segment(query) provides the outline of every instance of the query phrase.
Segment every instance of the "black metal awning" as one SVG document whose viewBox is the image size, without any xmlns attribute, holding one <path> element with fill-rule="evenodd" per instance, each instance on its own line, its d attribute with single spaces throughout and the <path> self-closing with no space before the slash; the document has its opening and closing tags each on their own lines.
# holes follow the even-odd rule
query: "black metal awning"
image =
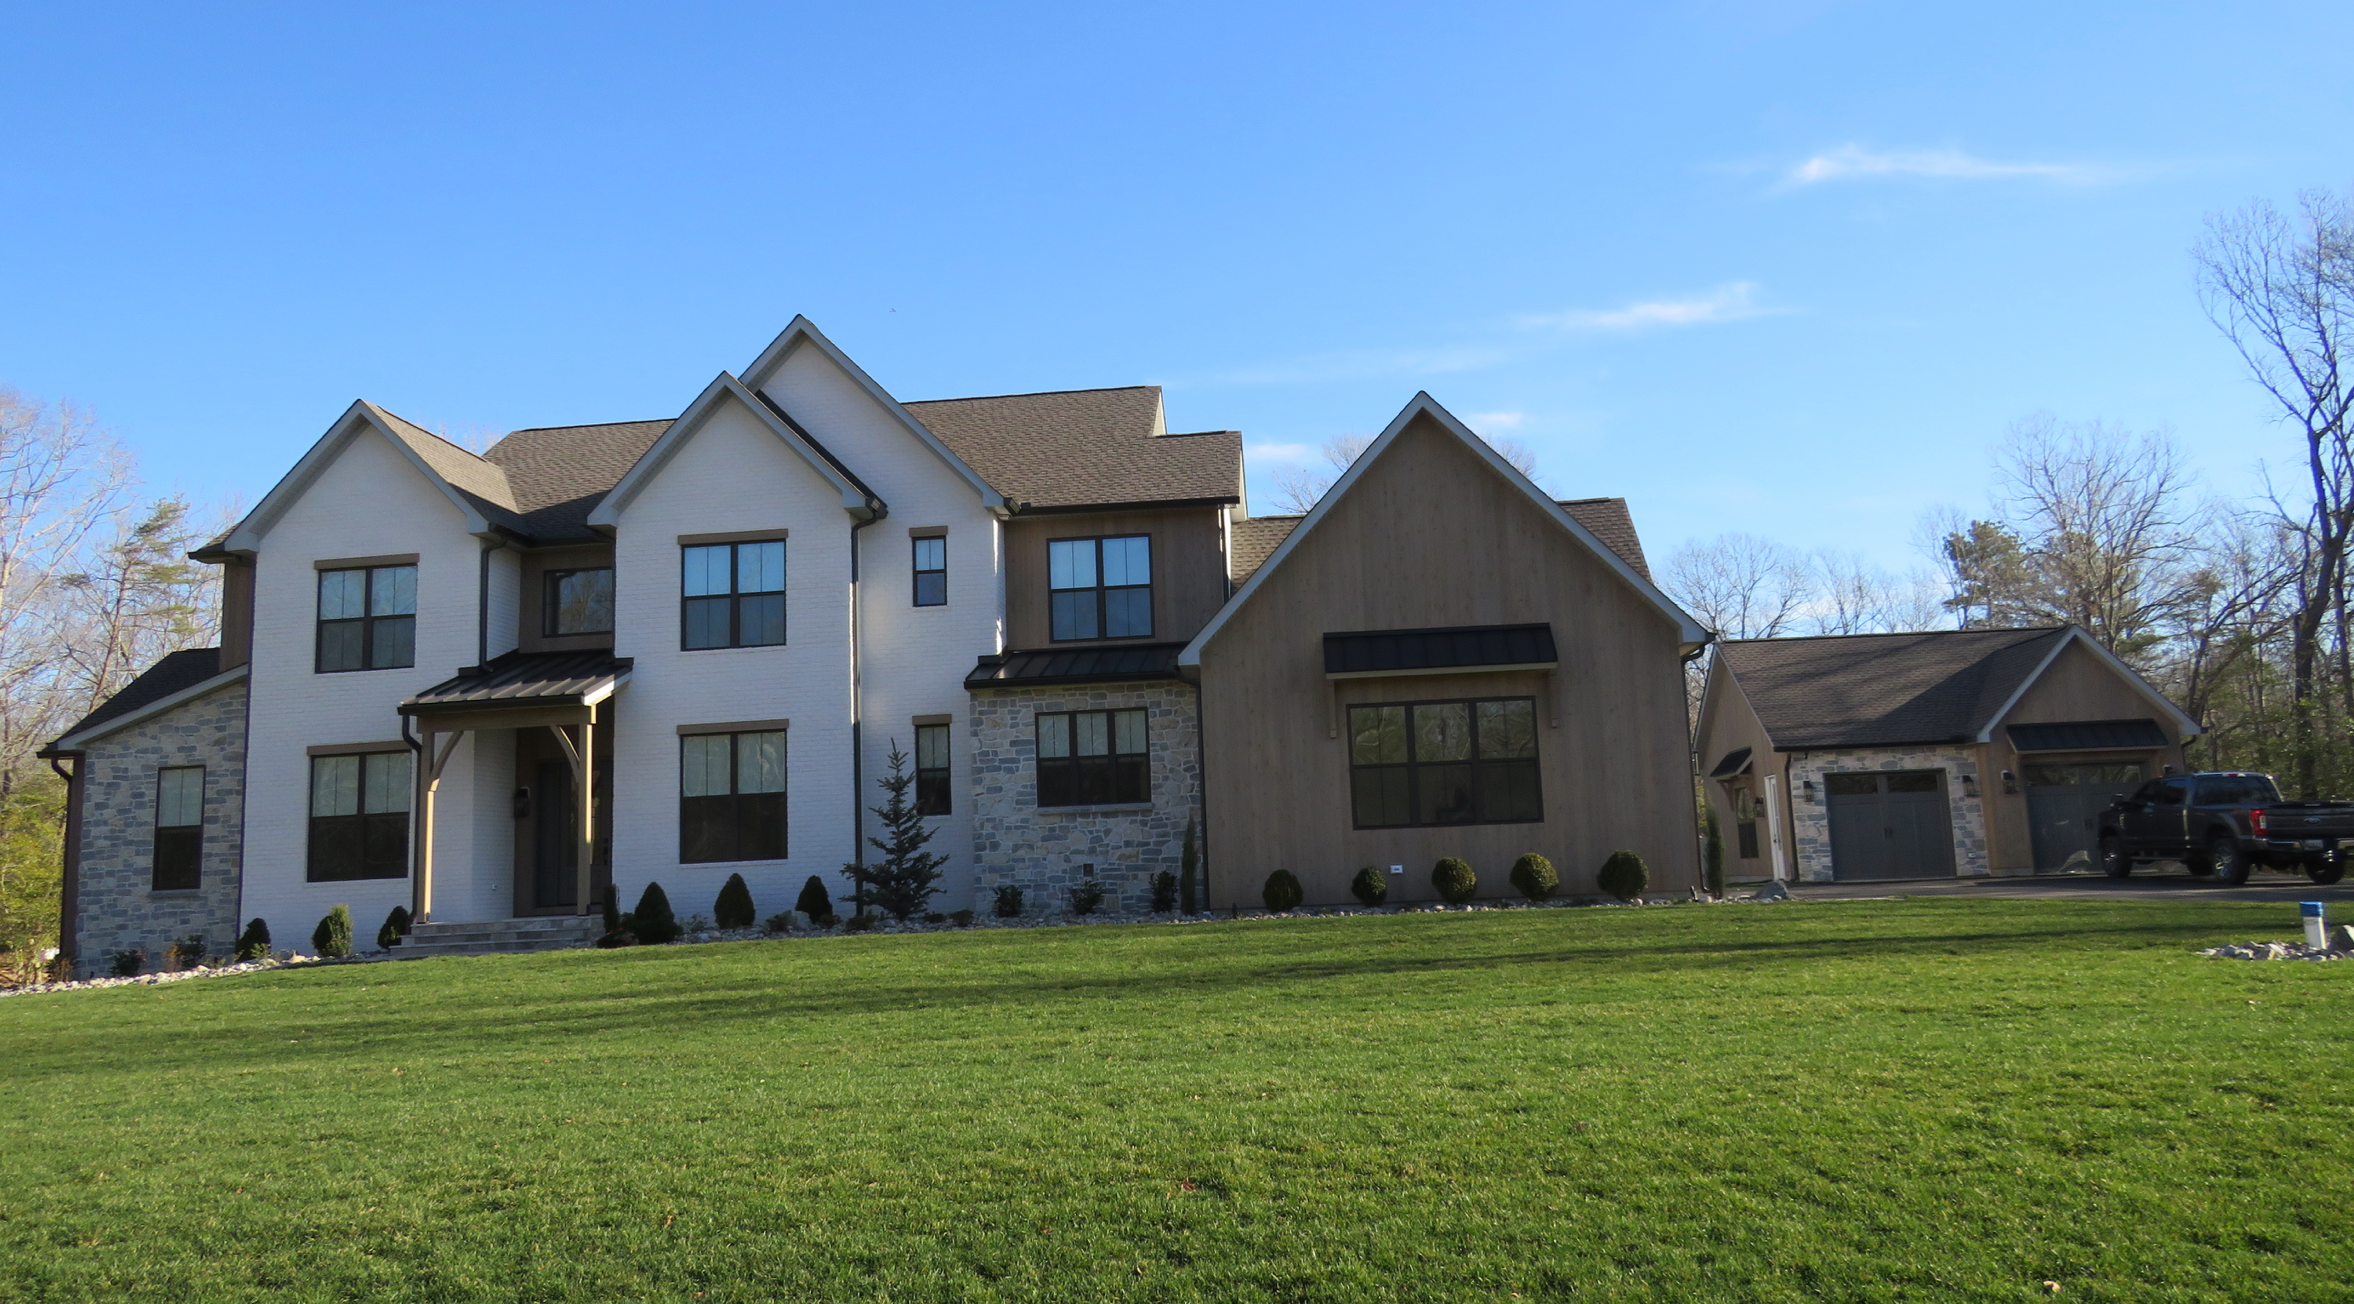
<svg viewBox="0 0 2354 1304">
<path fill-rule="evenodd" d="M 1185 643 L 1153 643 L 1038 650 L 1013 650 L 999 655 L 982 656 L 964 681 L 968 690 L 998 687 L 1023 687 L 1078 683 L 1173 679 L 1177 677 L 1176 660 Z"/>
<path fill-rule="evenodd" d="M 632 659 L 617 657 L 605 650 L 543 653 L 509 652 L 480 667 L 470 667 L 402 702 L 397 709 L 402 715 L 440 715 L 549 706 L 585 706 L 607 697 L 632 668 Z"/>
<path fill-rule="evenodd" d="M 1739 776 L 1749 770 L 1751 764 L 1752 748 L 1744 747 L 1728 752 L 1716 765 L 1709 777 L 1715 780 L 1727 779 Z"/>
<path fill-rule="evenodd" d="M 2012 725 L 2006 729 L 2013 747 L 2018 752 L 2086 751 L 2099 750 L 2144 750 L 2168 747 L 2173 741 L 2153 718 L 2138 719 L 2022 724 Z"/>
<path fill-rule="evenodd" d="M 1327 633 L 1322 636 L 1326 677 L 1346 678 L 1506 669 L 1551 669 L 1557 664 L 1557 654 L 1550 624 L 1529 624 Z"/>
</svg>

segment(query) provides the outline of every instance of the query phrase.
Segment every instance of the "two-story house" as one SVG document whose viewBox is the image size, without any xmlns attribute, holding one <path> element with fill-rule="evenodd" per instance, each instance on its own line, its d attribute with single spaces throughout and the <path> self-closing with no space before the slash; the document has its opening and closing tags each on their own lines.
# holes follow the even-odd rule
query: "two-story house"
<svg viewBox="0 0 2354 1304">
<path fill-rule="evenodd" d="M 585 915 L 658 879 L 684 913 L 706 909 L 729 873 L 742 873 L 764 912 L 786 908 L 810 874 L 843 891 L 897 750 L 951 871 L 940 907 L 989 906 L 996 886 L 1021 886 L 1037 911 L 1089 878 L 1132 907 L 1198 829 L 1211 905 L 1253 904 L 1270 869 L 1301 872 L 1313 901 L 1340 901 L 1357 864 L 1471 855 L 1498 889 L 1511 855 L 1537 849 L 1560 860 L 1573 887 L 1609 849 L 1636 846 L 1670 879 L 1690 875 L 1692 819 L 1682 741 L 1679 662 L 1704 636 L 1651 585 L 1621 501 L 1552 502 L 1427 397 L 1418 397 L 1306 519 L 1247 516 L 1237 432 L 1169 433 L 1158 388 L 1136 387 L 902 403 L 800 318 L 740 375 L 721 373 L 676 419 L 518 430 L 476 456 L 368 402 L 355 403 L 236 528 L 195 555 L 225 569 L 221 646 L 169 656 L 58 740 L 49 753 L 71 767 L 66 940 L 82 969 L 195 932 L 225 950 L 241 919 L 264 917 L 287 943 L 339 902 L 367 926 L 398 904 L 435 923 Z M 1423 863 L 1398 898 L 1428 895 Z"/>
</svg>

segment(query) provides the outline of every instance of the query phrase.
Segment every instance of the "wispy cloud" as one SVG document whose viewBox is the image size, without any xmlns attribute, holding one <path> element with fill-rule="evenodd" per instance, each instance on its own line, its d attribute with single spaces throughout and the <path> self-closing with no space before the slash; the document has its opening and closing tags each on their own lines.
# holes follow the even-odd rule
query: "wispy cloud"
<svg viewBox="0 0 2354 1304">
<path fill-rule="evenodd" d="M 1853 143 L 1815 154 L 1792 168 L 1782 179 L 1783 188 L 1813 185 L 1831 181 L 1889 177 L 1918 177 L 1960 180 L 2039 179 L 2070 184 L 2087 184 L 2107 179 L 2111 173 L 2104 169 L 2080 165 L 2032 162 L 2002 162 L 1979 158 L 1957 150 L 1873 151 Z"/>
<path fill-rule="evenodd" d="M 1518 410 L 1469 414 L 1467 420 L 1474 429 L 1483 430 L 1494 429 L 1503 430 L 1516 429 L 1524 423 L 1526 415 Z"/>
<path fill-rule="evenodd" d="M 1518 320 L 1525 327 L 1594 332 L 1627 332 L 1724 322 L 1763 315 L 1776 311 L 1756 303 L 1757 285 L 1751 281 L 1728 283 L 1704 294 L 1680 298 L 1638 301 L 1615 309 L 1574 309 L 1556 313 L 1527 315 Z"/>
</svg>

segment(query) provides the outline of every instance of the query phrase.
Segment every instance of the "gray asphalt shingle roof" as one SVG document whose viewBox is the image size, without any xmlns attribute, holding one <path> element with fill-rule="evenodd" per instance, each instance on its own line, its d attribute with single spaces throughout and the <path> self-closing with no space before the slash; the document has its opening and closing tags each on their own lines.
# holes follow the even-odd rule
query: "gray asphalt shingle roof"
<svg viewBox="0 0 2354 1304">
<path fill-rule="evenodd" d="M 132 712 L 210 679 L 220 673 L 218 646 L 170 652 L 59 735 L 64 738 Z"/>
<path fill-rule="evenodd" d="M 1155 434 L 1162 413 L 1158 386 L 1128 387 L 911 402 L 903 406 L 1010 502 L 1040 508 L 1205 500 L 1240 501 L 1243 445 L 1239 431 L 1220 431 L 1189 434 Z"/>
<path fill-rule="evenodd" d="M 667 419 L 521 429 L 508 434 L 489 449 L 484 459 L 504 470 L 526 533 L 535 540 L 600 539 L 586 524 L 589 513 L 672 423 Z"/>
<path fill-rule="evenodd" d="M 1778 750 L 1952 742 L 1976 738 L 2069 634 L 2065 627 L 1724 641 L 1716 649 Z"/>
</svg>

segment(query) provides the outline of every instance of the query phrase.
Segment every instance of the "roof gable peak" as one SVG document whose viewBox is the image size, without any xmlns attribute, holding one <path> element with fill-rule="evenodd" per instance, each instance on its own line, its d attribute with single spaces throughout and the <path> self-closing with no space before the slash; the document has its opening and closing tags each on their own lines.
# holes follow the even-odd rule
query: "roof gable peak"
<svg viewBox="0 0 2354 1304">
<path fill-rule="evenodd" d="M 503 469 L 367 400 L 355 400 L 316 443 L 220 543 L 220 551 L 249 555 L 259 550 L 262 538 L 353 442 L 373 432 L 384 440 L 459 509 L 468 532 L 480 536 L 516 529 L 519 523 Z"/>
<path fill-rule="evenodd" d="M 732 373 L 722 371 L 668 427 L 589 514 L 587 524 L 602 530 L 616 530 L 628 506 L 728 401 L 738 403 L 774 436 L 793 450 L 839 493 L 845 510 L 857 517 L 879 516 L 886 506 L 771 402 L 753 392 Z"/>
</svg>

